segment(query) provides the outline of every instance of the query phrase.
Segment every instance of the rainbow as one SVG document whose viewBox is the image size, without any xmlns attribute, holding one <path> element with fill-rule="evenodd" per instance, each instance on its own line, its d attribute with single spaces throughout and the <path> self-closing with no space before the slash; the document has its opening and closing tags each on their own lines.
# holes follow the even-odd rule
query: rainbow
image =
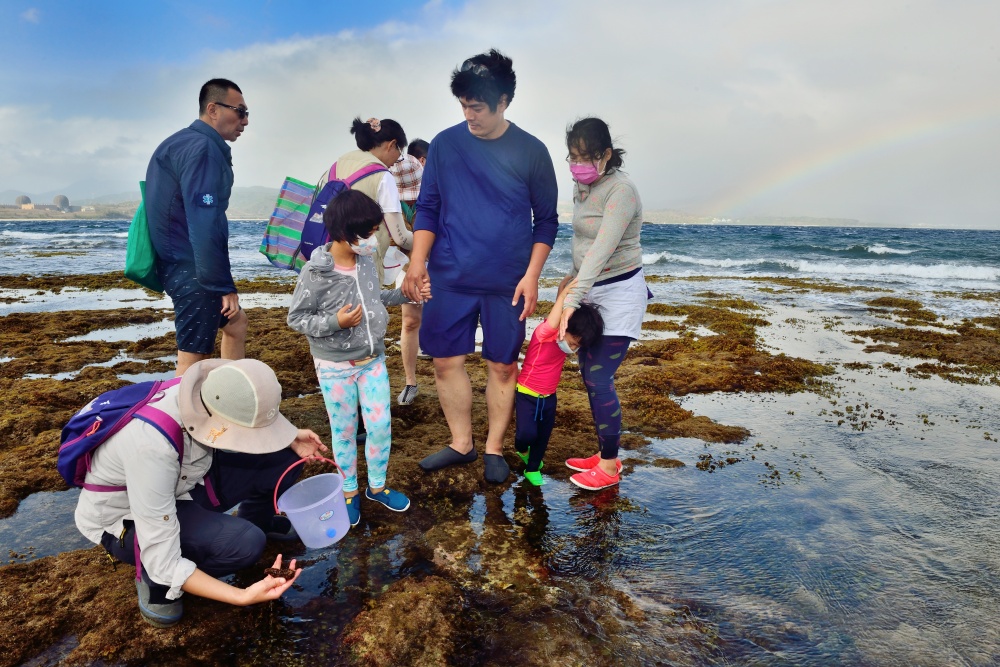
<svg viewBox="0 0 1000 667">
<path fill-rule="evenodd" d="M 988 104 L 969 106 L 943 114 L 917 116 L 908 120 L 862 132 L 849 141 L 830 146 L 816 152 L 797 156 L 726 191 L 708 205 L 708 214 L 717 217 L 732 217 L 745 211 L 758 201 L 784 190 L 789 190 L 853 164 L 895 151 L 901 148 L 972 130 L 981 124 L 1000 121 L 1000 102 L 990 100 Z"/>
</svg>

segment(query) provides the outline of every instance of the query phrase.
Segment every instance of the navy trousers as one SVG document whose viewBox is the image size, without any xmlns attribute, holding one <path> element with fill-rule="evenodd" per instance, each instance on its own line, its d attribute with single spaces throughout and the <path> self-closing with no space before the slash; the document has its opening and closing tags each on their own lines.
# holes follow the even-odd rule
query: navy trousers
<svg viewBox="0 0 1000 667">
<path fill-rule="evenodd" d="M 557 401 L 555 393 L 545 397 L 537 397 L 517 391 L 515 395 L 516 428 L 515 437 L 515 447 L 518 452 L 530 452 L 525 471 L 537 472 L 543 459 L 555 422 Z"/>
<path fill-rule="evenodd" d="M 215 450 L 206 486 L 198 485 L 191 492 L 192 500 L 178 500 L 176 504 L 182 555 L 196 564 L 199 569 L 215 577 L 226 576 L 256 563 L 264 550 L 268 531 L 274 517 L 273 494 L 279 478 L 286 469 L 299 458 L 289 447 L 271 454 L 254 455 Z M 125 521 L 125 530 L 120 537 L 105 533 L 102 538 L 102 546 L 116 559 L 134 566 L 136 562 L 135 529 L 131 521 Z M 150 587 L 150 603 L 161 604 L 169 602 L 165 596 L 170 587 L 152 581 L 142 567 L 140 575 Z M 279 495 L 295 482 L 302 469 L 296 466 L 282 481 Z M 235 516 L 225 513 L 238 503 L 239 507 Z"/>
</svg>

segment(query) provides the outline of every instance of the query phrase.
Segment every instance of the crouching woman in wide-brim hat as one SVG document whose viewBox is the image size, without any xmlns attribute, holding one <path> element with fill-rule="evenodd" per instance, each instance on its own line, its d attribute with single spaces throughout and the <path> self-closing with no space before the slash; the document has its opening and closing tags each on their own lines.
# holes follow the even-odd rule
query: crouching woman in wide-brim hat
<svg viewBox="0 0 1000 667">
<path fill-rule="evenodd" d="M 179 423 L 183 432 L 182 456 L 154 425 L 135 418 L 95 450 L 75 514 L 77 528 L 90 540 L 103 546 L 114 558 L 136 566 L 136 583 L 140 612 L 146 621 L 161 628 L 178 623 L 183 613 L 181 596 L 184 592 L 237 605 L 247 605 L 279 598 L 299 575 L 294 559 L 288 564 L 295 574 L 288 578 L 268 576 L 243 590 L 216 579 L 257 563 L 268 539 L 291 540 L 298 538 L 286 517 L 274 515 L 273 492 L 283 472 L 295 461 L 327 450 L 314 431 L 297 429 L 279 411 L 281 387 L 272 369 L 254 359 L 231 360 L 211 359 L 196 363 L 152 405 Z M 283 479 L 281 491 L 293 484 L 301 467 L 296 467 Z M 225 513 L 239 503 L 236 515 Z M 273 565 L 281 568 L 280 554 Z"/>
</svg>

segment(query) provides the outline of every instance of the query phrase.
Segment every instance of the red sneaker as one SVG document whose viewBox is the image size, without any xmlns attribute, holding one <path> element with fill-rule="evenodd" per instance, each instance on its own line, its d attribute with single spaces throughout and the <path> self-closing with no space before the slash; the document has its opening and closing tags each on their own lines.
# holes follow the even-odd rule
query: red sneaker
<svg viewBox="0 0 1000 667">
<path fill-rule="evenodd" d="M 565 465 L 569 468 L 581 472 L 586 472 L 597 466 L 600 461 L 600 455 L 599 453 L 587 458 L 571 458 L 565 461 Z M 622 467 L 621 459 L 616 459 L 616 470 L 620 474 Z"/>
<path fill-rule="evenodd" d="M 592 469 L 572 475 L 569 481 L 581 488 L 594 491 L 617 485 L 620 479 L 618 474 L 611 476 L 604 472 L 600 467 L 595 465 Z"/>
</svg>

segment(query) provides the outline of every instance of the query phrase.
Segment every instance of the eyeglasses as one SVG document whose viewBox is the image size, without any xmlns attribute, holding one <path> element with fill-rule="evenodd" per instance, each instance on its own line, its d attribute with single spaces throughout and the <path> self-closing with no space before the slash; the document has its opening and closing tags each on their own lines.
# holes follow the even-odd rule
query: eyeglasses
<svg viewBox="0 0 1000 667">
<path fill-rule="evenodd" d="M 492 77 L 490 70 L 487 66 L 469 59 L 464 62 L 461 67 L 462 72 L 470 71 L 474 74 L 478 76 Z"/>
<path fill-rule="evenodd" d="M 578 156 L 568 155 L 565 159 L 566 162 L 570 164 L 588 164 L 592 163 L 597 164 L 601 160 L 588 156 Z"/>
<path fill-rule="evenodd" d="M 221 106 L 235 111 L 241 120 L 249 117 L 249 109 L 242 107 L 233 106 L 219 102 L 214 102 L 217 106 Z"/>
<path fill-rule="evenodd" d="M 397 144 L 396 149 L 399 152 L 399 156 L 395 162 L 395 164 L 399 164 L 399 163 L 403 162 L 405 155 L 402 150 Z"/>
</svg>

